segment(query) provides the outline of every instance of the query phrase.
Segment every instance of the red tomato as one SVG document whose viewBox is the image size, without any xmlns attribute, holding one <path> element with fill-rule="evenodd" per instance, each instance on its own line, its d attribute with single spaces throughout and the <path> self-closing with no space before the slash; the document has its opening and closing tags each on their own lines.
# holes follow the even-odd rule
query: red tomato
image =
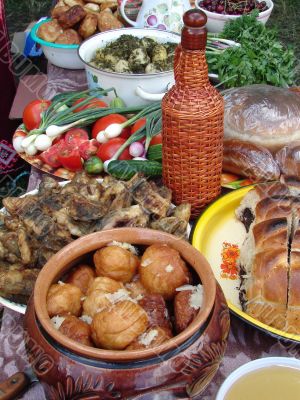
<svg viewBox="0 0 300 400">
<path fill-rule="evenodd" d="M 146 118 L 142 118 L 138 120 L 132 125 L 131 130 L 131 134 L 135 133 L 137 130 L 144 126 L 145 126 L 146 122 Z"/>
<path fill-rule="evenodd" d="M 86 130 L 82 128 L 71 128 L 70 130 L 66 132 L 64 139 L 67 144 L 70 145 L 75 146 L 75 147 L 88 140 L 90 139 Z"/>
<path fill-rule="evenodd" d="M 43 152 L 39 155 L 43 162 L 54 168 L 58 168 L 62 165 L 60 160 L 59 159 L 59 153 L 64 146 L 65 146 L 65 141 L 61 140 L 54 144 L 47 150 Z"/>
<path fill-rule="evenodd" d="M 151 145 L 163 144 L 162 143 L 162 134 L 160 133 L 158 134 L 151 139 L 150 144 Z"/>
<path fill-rule="evenodd" d="M 27 105 L 23 111 L 23 121 L 27 130 L 29 131 L 35 129 L 39 127 L 41 122 L 41 113 L 47 109 L 50 105 L 52 101 L 44 100 L 35 100 L 27 104 Z"/>
<path fill-rule="evenodd" d="M 119 124 L 123 123 L 127 121 L 127 118 L 120 114 L 111 114 L 101 118 L 94 123 L 92 130 L 92 138 L 96 138 L 98 133 L 101 131 L 105 130 L 108 126 L 115 123 L 119 123 Z M 125 127 L 119 136 L 126 139 L 130 136 L 131 132 L 131 128 L 129 127 Z"/>
<path fill-rule="evenodd" d="M 75 109 L 74 108 L 74 112 L 78 112 L 86 109 L 93 108 L 104 108 L 108 107 L 108 104 L 105 102 L 97 98 L 93 98 L 95 99 L 92 99 L 86 104 Z M 80 98 L 73 103 L 73 106 L 82 102 L 86 98 Z"/>
<path fill-rule="evenodd" d="M 96 155 L 100 145 L 95 139 L 91 139 L 93 140 L 86 141 L 80 144 L 79 147 L 79 152 L 81 157 L 85 160 L 89 159 L 91 156 Z"/>
<path fill-rule="evenodd" d="M 63 146 L 60 152 L 58 154 L 59 161 L 60 161 L 62 166 L 67 169 L 71 171 L 78 171 L 83 169 L 83 165 L 78 148 L 76 148 L 70 145 L 68 145 L 64 147 Z"/>
<path fill-rule="evenodd" d="M 103 162 L 112 158 L 120 147 L 124 144 L 126 140 L 123 138 L 117 137 L 119 138 L 114 138 L 109 140 L 107 143 L 101 144 L 97 153 L 97 155 Z M 127 147 L 122 153 L 120 157 L 118 158 L 121 160 L 128 160 L 132 159 L 132 158 L 129 153 L 129 149 Z"/>
<path fill-rule="evenodd" d="M 26 137 L 27 135 L 27 133 L 21 130 L 18 130 L 14 133 L 13 138 L 20 137 Z"/>
</svg>

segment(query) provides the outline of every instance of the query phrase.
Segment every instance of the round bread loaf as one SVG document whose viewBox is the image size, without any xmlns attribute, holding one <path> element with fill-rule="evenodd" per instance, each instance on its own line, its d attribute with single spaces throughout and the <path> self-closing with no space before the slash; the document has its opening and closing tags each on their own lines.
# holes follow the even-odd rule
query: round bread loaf
<svg viewBox="0 0 300 400">
<path fill-rule="evenodd" d="M 288 143 L 300 139 L 300 95 L 294 92 L 284 88 L 279 88 L 266 85 L 254 85 L 250 86 L 227 90 L 223 92 L 225 103 L 224 128 L 225 139 L 236 139 L 241 141 L 263 146 L 273 152 L 283 147 Z"/>
</svg>

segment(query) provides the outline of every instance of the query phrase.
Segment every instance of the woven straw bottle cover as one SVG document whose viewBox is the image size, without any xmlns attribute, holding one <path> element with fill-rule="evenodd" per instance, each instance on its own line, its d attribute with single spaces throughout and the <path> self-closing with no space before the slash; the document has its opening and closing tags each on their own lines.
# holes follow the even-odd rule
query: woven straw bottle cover
<svg viewBox="0 0 300 400">
<path fill-rule="evenodd" d="M 181 43 L 176 50 L 174 61 L 175 84 L 164 97 L 162 103 L 163 163 L 163 176 L 164 182 L 173 192 L 173 201 L 177 204 L 188 202 L 192 204 L 192 217 L 198 216 L 202 209 L 220 193 L 223 150 L 223 129 L 224 105 L 222 96 L 210 83 L 208 77 L 208 69 L 205 56 L 205 52 L 207 33 L 205 26 L 207 19 L 206 15 L 200 10 L 193 9 L 186 12 L 183 17 L 184 26 L 182 30 Z"/>
</svg>

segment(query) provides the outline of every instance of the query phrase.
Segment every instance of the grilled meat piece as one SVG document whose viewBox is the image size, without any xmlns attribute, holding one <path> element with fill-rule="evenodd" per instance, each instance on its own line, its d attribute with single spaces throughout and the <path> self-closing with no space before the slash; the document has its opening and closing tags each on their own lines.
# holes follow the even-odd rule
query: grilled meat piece
<svg viewBox="0 0 300 400">
<path fill-rule="evenodd" d="M 22 218 L 23 223 L 26 228 L 29 232 L 38 236 L 43 237 L 47 236 L 53 229 L 54 221 L 49 215 L 45 214 L 41 208 L 37 205 L 23 213 Z"/>
<path fill-rule="evenodd" d="M 61 189 L 57 180 L 47 174 L 43 175 L 43 176 L 39 185 L 38 192 L 38 196 L 48 195 L 50 193 L 59 193 Z"/>
<path fill-rule="evenodd" d="M 27 196 L 22 198 L 18 197 L 8 197 L 3 199 L 3 206 L 6 208 L 7 212 L 13 216 L 19 216 L 23 211 L 28 209 L 32 207 L 36 204 L 36 196 L 32 196 Z"/>
<path fill-rule="evenodd" d="M 83 236 L 90 233 L 94 232 L 95 226 L 96 224 L 93 222 L 85 222 L 77 221 L 73 219 L 70 217 L 66 208 L 62 208 L 62 209 L 54 213 L 53 212 L 53 217 L 56 222 L 60 225 L 66 228 L 72 236 L 79 237 Z"/>
<path fill-rule="evenodd" d="M 91 201 L 87 200 L 83 197 L 74 195 L 67 203 L 67 211 L 69 216 L 75 220 L 84 221 L 92 221 L 97 220 L 101 218 L 106 214 L 108 210 L 107 206 L 95 201 Z"/>
<path fill-rule="evenodd" d="M 174 208 L 174 209 L 171 215 L 178 218 L 179 219 L 184 221 L 189 222 L 191 215 L 191 205 L 187 203 L 186 204 L 182 204 Z"/>
<path fill-rule="evenodd" d="M 1 263 L 0 268 L 0 295 L 10 299 L 16 302 L 17 301 L 26 304 L 29 298 L 33 291 L 34 286 L 37 276 L 40 271 L 39 269 L 25 269 L 17 265 L 13 265 L 9 268 L 5 268 Z"/>
<path fill-rule="evenodd" d="M 18 238 L 18 245 L 21 256 L 22 262 L 24 264 L 30 264 L 30 263 L 32 259 L 32 253 L 31 248 L 29 242 L 29 238 L 24 228 L 20 227 L 17 232 Z"/>
<path fill-rule="evenodd" d="M 21 255 L 18 244 L 18 236 L 16 232 L 12 232 L 4 230 L 0 230 L 0 259 L 5 260 L 12 263 L 20 262 L 21 260 Z"/>
<path fill-rule="evenodd" d="M 188 222 L 177 218 L 178 217 L 166 217 L 152 222 L 150 226 L 151 226 L 151 228 L 169 233 L 181 238 L 186 238 L 187 234 L 187 228 Z"/>
<path fill-rule="evenodd" d="M 96 226 L 97 230 L 104 230 L 121 227 L 146 227 L 149 221 L 149 217 L 138 204 L 125 209 L 117 210 L 113 211 L 108 214 L 100 221 L 99 225 Z"/>
<path fill-rule="evenodd" d="M 165 217 L 171 205 L 171 201 L 163 197 L 155 191 L 150 183 L 144 177 L 137 173 L 128 183 L 128 188 L 131 192 L 133 196 L 134 201 L 136 202 L 144 209 L 148 212 L 153 214 L 159 218 Z"/>
</svg>

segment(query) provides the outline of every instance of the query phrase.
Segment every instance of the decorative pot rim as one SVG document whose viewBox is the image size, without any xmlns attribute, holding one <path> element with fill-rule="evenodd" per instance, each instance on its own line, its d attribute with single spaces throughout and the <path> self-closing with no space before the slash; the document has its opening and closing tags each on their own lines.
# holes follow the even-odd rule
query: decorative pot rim
<svg viewBox="0 0 300 400">
<path fill-rule="evenodd" d="M 34 289 L 34 306 L 37 319 L 45 331 L 56 341 L 60 344 L 73 352 L 85 357 L 101 360 L 124 362 L 151 358 L 175 349 L 192 337 L 207 320 L 214 306 L 216 291 L 216 281 L 212 270 L 208 262 L 202 254 L 186 241 L 169 234 L 159 231 L 141 228 L 119 228 L 93 233 L 82 237 L 69 244 L 49 259 L 39 274 Z M 150 245 L 154 243 L 165 243 L 178 250 L 183 258 L 195 271 L 199 277 L 204 289 L 203 304 L 197 316 L 187 329 L 161 345 L 154 348 L 142 350 L 121 351 L 100 349 L 83 345 L 70 339 L 54 328 L 47 311 L 46 302 L 47 294 L 51 284 L 58 281 L 61 276 L 74 266 L 74 262 L 81 257 L 106 245 L 114 240 L 122 242 L 128 242 L 135 245 Z"/>
</svg>

